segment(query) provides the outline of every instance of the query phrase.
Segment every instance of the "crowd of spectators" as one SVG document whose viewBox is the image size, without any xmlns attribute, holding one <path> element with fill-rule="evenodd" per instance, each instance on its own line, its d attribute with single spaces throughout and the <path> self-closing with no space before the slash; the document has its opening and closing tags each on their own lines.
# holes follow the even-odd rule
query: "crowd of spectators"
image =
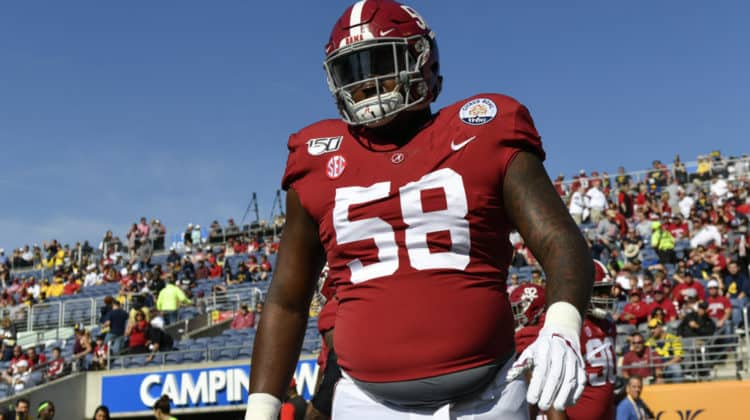
<svg viewBox="0 0 750 420">
<path fill-rule="evenodd" d="M 750 212 L 750 160 L 746 154 L 736 158 L 725 158 L 718 151 L 699 158 L 696 170 L 691 173 L 677 156 L 671 166 L 655 160 L 650 169 L 641 173 L 628 173 L 621 167 L 614 176 L 594 171 L 589 175 L 582 169 L 571 181 L 560 175 L 554 182 L 555 187 L 588 240 L 593 257 L 605 263 L 615 283 L 611 295 L 618 301 L 614 313 L 620 336 L 625 338 L 619 347 L 624 351 L 623 373 L 636 375 L 659 382 L 682 380 L 687 350 L 695 345 L 725 344 L 731 334 L 745 332 L 742 310 L 749 305 L 750 283 L 748 276 L 748 216 Z M 540 282 L 542 274 L 534 257 L 525 246 L 520 235 L 511 235 L 514 248 L 513 267 L 532 266 L 530 282 Z M 519 283 L 517 271 L 510 271 L 509 288 Z"/>
</svg>

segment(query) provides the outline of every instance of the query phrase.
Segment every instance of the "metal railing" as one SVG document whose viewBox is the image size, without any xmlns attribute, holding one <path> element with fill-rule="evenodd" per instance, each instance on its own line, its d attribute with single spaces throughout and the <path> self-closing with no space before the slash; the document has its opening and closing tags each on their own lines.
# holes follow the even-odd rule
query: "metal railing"
<svg viewBox="0 0 750 420">
<path fill-rule="evenodd" d="M 686 338 L 681 338 L 683 355 L 678 363 L 670 362 L 671 357 L 665 358 L 658 356 L 653 350 L 645 349 L 652 352 L 651 363 L 642 363 L 620 366 L 620 372 L 627 370 L 647 370 L 650 374 L 644 375 L 654 383 L 671 383 L 707 381 L 721 379 L 736 379 L 741 380 L 748 371 L 748 344 L 746 334 L 725 334 Z"/>
</svg>

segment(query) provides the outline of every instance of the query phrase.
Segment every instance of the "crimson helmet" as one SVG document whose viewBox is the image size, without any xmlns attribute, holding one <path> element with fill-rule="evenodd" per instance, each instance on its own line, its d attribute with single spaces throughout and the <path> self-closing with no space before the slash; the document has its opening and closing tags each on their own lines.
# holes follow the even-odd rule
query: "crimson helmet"
<svg viewBox="0 0 750 420">
<path fill-rule="evenodd" d="M 438 51 L 435 36 L 424 20 L 414 9 L 391 0 L 360 0 L 345 11 L 335 24 L 326 47 L 326 57 L 324 65 L 330 90 L 334 97 L 343 119 L 350 125 L 365 125 L 371 127 L 385 124 L 402 111 L 424 108 L 437 98 L 441 85 L 439 71 Z"/>
<path fill-rule="evenodd" d="M 615 311 L 617 300 L 611 294 L 611 290 L 614 282 L 604 264 L 597 260 L 593 260 L 594 264 L 595 272 L 593 288 L 588 313 L 593 316 L 599 318 L 605 318 Z"/>
<path fill-rule="evenodd" d="M 537 323 L 545 308 L 545 290 L 543 286 L 530 283 L 524 283 L 513 290 L 510 295 L 510 303 L 514 318 L 516 329 L 520 328 L 527 325 L 533 325 Z"/>
</svg>

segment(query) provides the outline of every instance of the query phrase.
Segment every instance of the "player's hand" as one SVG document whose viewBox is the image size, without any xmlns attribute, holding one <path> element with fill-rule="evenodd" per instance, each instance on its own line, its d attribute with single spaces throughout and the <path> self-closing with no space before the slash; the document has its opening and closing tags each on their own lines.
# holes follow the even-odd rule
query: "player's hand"
<svg viewBox="0 0 750 420">
<path fill-rule="evenodd" d="M 540 330 L 538 338 L 521 354 L 508 373 L 507 380 L 513 380 L 530 369 L 532 373 L 527 393 L 528 404 L 536 404 L 542 410 L 547 410 L 553 407 L 558 410 L 563 410 L 577 401 L 583 391 L 586 378 L 584 369 L 585 365 L 580 349 L 580 338 L 581 318 L 576 308 L 567 302 L 556 302 L 548 308 L 544 327 Z"/>
</svg>

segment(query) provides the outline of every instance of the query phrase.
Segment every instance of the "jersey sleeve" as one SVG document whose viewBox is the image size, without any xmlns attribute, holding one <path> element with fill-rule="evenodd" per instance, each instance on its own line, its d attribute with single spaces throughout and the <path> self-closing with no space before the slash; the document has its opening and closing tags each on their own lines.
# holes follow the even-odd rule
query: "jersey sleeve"
<svg viewBox="0 0 750 420">
<path fill-rule="evenodd" d="M 304 156 L 299 155 L 305 151 L 303 142 L 298 133 L 290 135 L 288 142 L 288 156 L 285 171 L 281 181 L 282 188 L 287 192 L 289 188 L 294 188 L 296 183 L 304 177 L 309 171 L 309 170 L 304 163 Z"/>
</svg>

